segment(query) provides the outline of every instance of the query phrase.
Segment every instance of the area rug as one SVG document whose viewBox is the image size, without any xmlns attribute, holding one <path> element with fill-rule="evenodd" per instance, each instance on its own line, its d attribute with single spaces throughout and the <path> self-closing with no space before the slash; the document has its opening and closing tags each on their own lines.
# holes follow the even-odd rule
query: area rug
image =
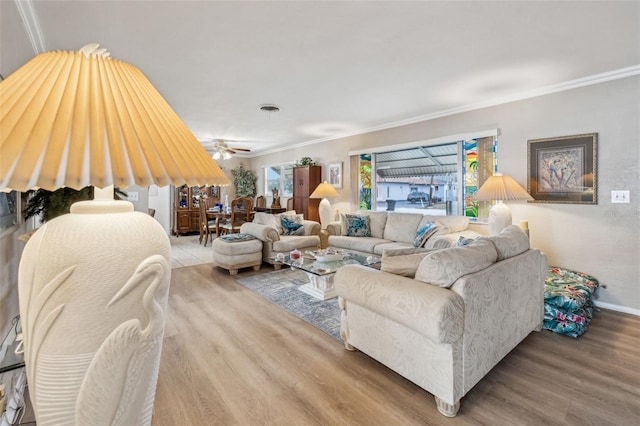
<svg viewBox="0 0 640 426">
<path fill-rule="evenodd" d="M 304 271 L 288 269 L 281 270 L 257 275 L 236 280 L 237 282 L 252 291 L 335 338 L 339 340 L 340 314 L 337 298 L 322 301 L 298 290 L 299 286 L 310 282 Z"/>
</svg>

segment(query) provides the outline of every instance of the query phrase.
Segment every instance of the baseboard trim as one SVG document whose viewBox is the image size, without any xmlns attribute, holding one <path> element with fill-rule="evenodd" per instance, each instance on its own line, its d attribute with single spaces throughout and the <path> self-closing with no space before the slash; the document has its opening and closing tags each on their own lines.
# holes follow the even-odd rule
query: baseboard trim
<svg viewBox="0 0 640 426">
<path fill-rule="evenodd" d="M 611 310 L 630 314 L 638 316 L 640 316 L 640 309 L 636 309 L 628 307 L 612 304 L 596 301 L 594 301 L 594 305 L 599 308 L 607 309 Z"/>
</svg>

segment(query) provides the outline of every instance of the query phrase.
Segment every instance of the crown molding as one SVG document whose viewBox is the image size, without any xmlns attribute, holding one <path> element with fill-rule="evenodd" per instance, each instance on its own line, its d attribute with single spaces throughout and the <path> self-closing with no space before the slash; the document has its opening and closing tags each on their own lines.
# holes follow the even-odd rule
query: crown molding
<svg viewBox="0 0 640 426">
<path fill-rule="evenodd" d="M 15 3 L 21 17 L 26 32 L 36 56 L 37 55 L 46 51 L 46 46 L 37 15 L 32 0 L 14 0 Z"/>
<path fill-rule="evenodd" d="M 303 142 L 285 147 L 272 149 L 257 153 L 253 157 L 280 152 L 324 142 L 363 134 L 422 122 L 490 107 L 546 95 L 598 84 L 629 77 L 640 75 L 640 64 L 590 76 L 544 87 L 484 101 L 411 118 L 338 135 Z"/>
</svg>

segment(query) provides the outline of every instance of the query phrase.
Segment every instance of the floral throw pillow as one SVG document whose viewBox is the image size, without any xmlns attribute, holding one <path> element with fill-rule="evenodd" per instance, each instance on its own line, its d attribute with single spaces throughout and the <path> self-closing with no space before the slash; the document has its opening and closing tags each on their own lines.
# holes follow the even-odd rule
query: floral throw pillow
<svg viewBox="0 0 640 426">
<path fill-rule="evenodd" d="M 289 236 L 295 235 L 300 236 L 304 235 L 304 228 L 301 220 L 298 216 L 290 215 L 281 215 L 281 223 L 283 230 L 282 235 Z"/>
<path fill-rule="evenodd" d="M 368 216 L 362 215 L 358 215 L 346 214 L 345 217 L 346 220 L 347 236 L 362 237 L 371 237 L 370 225 L 370 221 Z"/>
<path fill-rule="evenodd" d="M 424 225 L 417 230 L 416 235 L 413 243 L 414 247 L 422 247 L 426 242 L 438 229 L 437 223 L 429 222 Z"/>
</svg>

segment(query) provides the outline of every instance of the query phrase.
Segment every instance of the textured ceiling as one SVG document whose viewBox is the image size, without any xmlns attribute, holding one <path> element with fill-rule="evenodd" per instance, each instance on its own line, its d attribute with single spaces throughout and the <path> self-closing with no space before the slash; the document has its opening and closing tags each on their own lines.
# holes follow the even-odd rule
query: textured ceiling
<svg viewBox="0 0 640 426">
<path fill-rule="evenodd" d="M 312 141 L 320 141 L 524 97 L 596 75 L 609 72 L 614 76 L 640 73 L 640 2 L 426 2 L 240 1 L 33 1 L 22 3 L 33 7 L 44 50 L 75 50 L 93 41 L 108 49 L 114 58 L 132 63 L 142 70 L 201 141 L 223 138 L 233 147 L 253 149 L 253 154 L 277 150 Z M 264 113 L 257 108 L 267 102 L 281 106 L 280 113 Z M 9 42 L 3 37 L 1 49 L 9 48 Z"/>
</svg>

